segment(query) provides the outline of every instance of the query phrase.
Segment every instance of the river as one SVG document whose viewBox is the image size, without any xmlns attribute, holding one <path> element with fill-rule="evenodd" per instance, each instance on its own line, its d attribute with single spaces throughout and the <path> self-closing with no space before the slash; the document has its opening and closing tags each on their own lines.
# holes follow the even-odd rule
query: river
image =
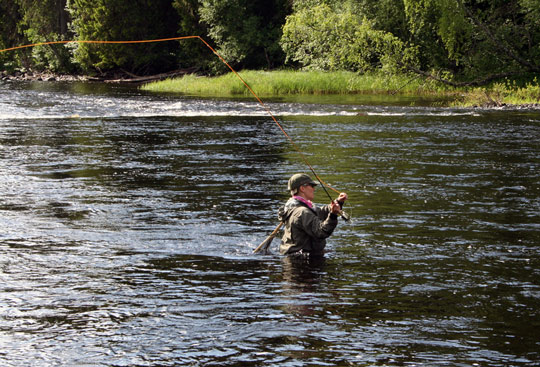
<svg viewBox="0 0 540 367">
<path fill-rule="evenodd" d="M 298 261 L 277 255 L 278 238 L 272 244 L 272 255 L 252 255 L 253 249 L 277 226 L 277 207 L 287 199 L 286 184 L 292 173 L 308 171 L 305 164 L 264 109 L 253 99 L 218 99 L 144 93 L 133 87 L 85 83 L 40 83 L 0 83 L 0 365 L 10 366 L 540 366 L 540 112 L 529 110 L 510 111 L 427 107 L 423 101 L 386 96 L 372 101 L 366 96 L 273 99 L 265 102 L 325 182 L 350 195 L 345 210 L 353 216 L 349 223 L 341 222 L 329 242 L 325 259 Z M 320 187 L 315 195 L 318 203 L 329 202 Z"/>
</svg>

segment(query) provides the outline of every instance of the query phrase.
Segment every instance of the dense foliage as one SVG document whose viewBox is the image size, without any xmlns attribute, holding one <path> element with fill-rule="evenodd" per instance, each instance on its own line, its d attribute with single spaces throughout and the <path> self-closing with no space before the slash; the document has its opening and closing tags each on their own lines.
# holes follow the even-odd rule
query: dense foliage
<svg viewBox="0 0 540 367">
<path fill-rule="evenodd" d="M 506 76 L 529 78 L 540 73 L 540 1 L 536 0 L 136 0 L 0 0 L 0 49 L 27 43 L 72 39 L 85 40 L 139 40 L 191 35 L 200 35 L 211 43 L 221 55 L 236 68 L 271 69 L 284 67 L 326 70 L 347 70 L 361 73 L 381 69 L 386 72 L 411 71 L 454 84 L 464 83 L 477 84 Z M 145 74 L 195 66 L 204 71 L 218 73 L 224 71 L 217 59 L 196 40 L 140 45 L 63 45 L 45 46 L 0 54 L 0 70 L 29 69 L 44 69 L 60 72 L 90 72 L 120 69 L 139 74 Z"/>
<path fill-rule="evenodd" d="M 72 18 L 72 29 L 77 39 L 90 40 L 103 40 L 107 41 L 157 39 L 170 37 L 170 30 L 177 29 L 179 21 L 178 15 L 174 10 L 170 0 L 135 1 L 115 0 L 69 0 L 67 6 Z M 130 45 L 119 44 L 107 45 L 81 44 L 74 50 L 75 62 L 86 70 L 92 68 L 107 69 L 120 67 L 135 73 L 144 74 L 174 68 L 175 62 L 174 47 L 170 44 L 154 44 Z"/>
<path fill-rule="evenodd" d="M 364 72 L 380 67 L 387 68 L 392 68 L 406 59 L 408 63 L 415 64 L 417 59 L 404 42 L 391 33 L 375 29 L 374 22 L 355 13 L 350 7 L 337 12 L 325 3 L 311 7 L 301 9 L 288 17 L 287 23 L 283 29 L 282 45 L 290 60 L 298 63 L 307 68 L 326 70 L 348 70 Z"/>
<path fill-rule="evenodd" d="M 288 13 L 287 0 L 199 0 L 199 12 L 201 20 L 207 27 L 207 34 L 217 45 L 217 52 L 233 65 L 238 67 L 257 68 L 263 67 L 271 68 L 283 65 L 284 55 L 279 45 L 281 34 L 281 28 Z M 218 63 L 218 67 L 222 68 L 222 63 Z"/>
</svg>

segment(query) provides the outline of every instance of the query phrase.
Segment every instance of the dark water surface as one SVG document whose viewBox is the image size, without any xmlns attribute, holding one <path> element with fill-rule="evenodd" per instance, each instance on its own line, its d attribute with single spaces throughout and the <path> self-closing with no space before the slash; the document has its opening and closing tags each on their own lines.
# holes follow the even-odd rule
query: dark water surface
<svg viewBox="0 0 540 367">
<path fill-rule="evenodd" d="M 479 111 L 397 106 L 394 100 L 382 105 L 323 100 L 317 105 L 284 100 L 267 103 L 322 177 L 331 184 L 349 193 L 352 222 L 341 223 L 329 243 L 325 260 L 297 262 L 277 255 L 252 256 L 252 250 L 277 226 L 276 209 L 287 197 L 285 189 L 289 175 L 307 169 L 267 113 L 251 100 L 226 101 L 143 94 L 134 89 L 99 84 L 0 84 L 0 365 L 9 366 L 540 366 L 540 113 L 536 111 Z M 322 203 L 329 201 L 321 190 L 315 198 Z"/>
</svg>

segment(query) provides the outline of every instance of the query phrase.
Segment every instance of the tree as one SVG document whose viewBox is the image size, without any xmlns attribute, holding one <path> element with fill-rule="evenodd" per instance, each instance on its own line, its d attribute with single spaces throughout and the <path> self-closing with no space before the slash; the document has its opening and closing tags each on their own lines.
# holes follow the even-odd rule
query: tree
<svg viewBox="0 0 540 367">
<path fill-rule="evenodd" d="M 496 78 L 540 72 L 540 0 L 405 0 L 401 1 L 387 0 L 294 0 L 294 14 L 287 18 L 282 43 L 288 59 L 308 68 L 357 70 L 361 72 L 380 67 L 408 70 L 452 84 L 483 84 Z"/>
<path fill-rule="evenodd" d="M 24 38 L 28 42 L 35 43 L 64 40 L 70 37 L 68 29 L 68 15 L 65 10 L 66 0 L 16 0 L 20 19 L 17 25 L 18 31 Z M 28 67 L 34 67 L 40 69 L 47 69 L 55 71 L 69 71 L 73 69 L 73 65 L 71 64 L 69 51 L 62 46 L 39 46 L 29 50 L 23 51 L 25 56 L 24 60 Z"/>
<path fill-rule="evenodd" d="M 130 2 L 122 0 L 69 0 L 67 7 L 73 19 L 73 29 L 78 40 L 108 40 L 112 41 L 168 38 L 178 30 L 179 16 L 172 6 L 171 0 L 141 0 Z M 77 63 L 81 65 L 84 70 L 91 70 L 95 68 L 99 70 L 122 68 L 130 72 L 143 74 L 168 70 L 176 66 L 176 54 L 177 44 L 171 43 L 160 43 L 129 45 L 122 44 L 106 45 L 84 44 L 78 45 L 74 52 Z"/>
<path fill-rule="evenodd" d="M 201 22 L 207 27 L 208 36 L 216 45 L 216 51 L 222 55 L 230 64 L 240 68 L 258 68 L 263 67 L 270 68 L 282 65 L 285 56 L 279 45 L 279 40 L 281 36 L 281 28 L 287 15 L 290 11 L 290 6 L 287 0 L 201 0 L 199 10 Z M 215 63 L 216 70 L 224 70 L 220 63 Z"/>
<path fill-rule="evenodd" d="M 424 64 L 424 72 L 430 69 L 447 70 L 468 80 L 468 84 L 479 84 L 499 77 L 540 71 L 540 30 L 539 23 L 540 7 L 538 1 L 528 0 L 509 1 L 503 0 L 486 1 L 478 0 L 404 0 L 406 12 L 410 25 L 413 42 L 421 47 L 428 63 Z M 438 58 L 428 57 L 430 49 Z"/>
<path fill-rule="evenodd" d="M 11 0 L 0 0 L 0 49 L 16 46 L 19 40 L 19 35 L 17 31 L 17 25 L 20 20 L 18 5 Z M 0 65 L 3 64 L 12 68 L 13 66 L 14 54 L 0 53 Z"/>
<path fill-rule="evenodd" d="M 371 21 L 374 29 L 392 33 L 395 36 L 406 42 L 410 37 L 409 26 L 405 12 L 403 1 L 389 0 L 349 0 L 345 4 L 353 13 L 364 16 Z"/>
<path fill-rule="evenodd" d="M 172 4 L 179 16 L 179 25 L 178 36 L 191 36 L 195 35 L 205 37 L 207 33 L 206 26 L 201 23 L 199 12 L 199 0 L 174 0 Z M 195 65 L 200 68 L 206 70 L 210 68 L 211 62 L 214 60 L 209 49 L 202 44 L 199 40 L 182 40 L 179 42 L 178 61 L 180 65 L 191 66 Z"/>
<path fill-rule="evenodd" d="M 395 69 L 401 62 L 415 63 L 414 48 L 408 48 L 405 43 L 389 32 L 374 29 L 373 23 L 364 16 L 354 13 L 352 7 L 338 7 L 334 8 L 324 3 L 311 7 L 301 7 L 297 5 L 295 13 L 289 16 L 283 29 L 282 46 L 287 56 L 287 61 L 293 61 L 304 67 L 325 70 L 348 70 L 364 72 L 378 68 Z"/>
</svg>

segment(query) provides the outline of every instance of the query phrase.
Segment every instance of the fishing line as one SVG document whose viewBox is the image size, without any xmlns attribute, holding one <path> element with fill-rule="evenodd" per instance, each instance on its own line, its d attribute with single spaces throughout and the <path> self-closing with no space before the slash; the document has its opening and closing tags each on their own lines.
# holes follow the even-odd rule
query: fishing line
<svg viewBox="0 0 540 367">
<path fill-rule="evenodd" d="M 198 39 L 214 53 L 238 78 L 266 111 L 286 137 L 298 153 L 315 177 L 320 183 L 328 197 L 333 200 L 325 187 L 327 187 L 337 193 L 340 192 L 322 180 L 308 161 L 304 154 L 276 118 L 268 107 L 264 103 L 244 79 L 233 69 L 231 65 L 200 36 L 182 36 L 180 37 L 146 40 L 122 41 L 79 40 L 74 40 L 54 41 L 37 43 L 13 47 L 0 50 L 0 53 L 10 51 L 38 46 L 60 44 L 76 43 L 83 44 L 135 44 L 152 43 L 172 41 L 191 39 Z"/>
</svg>

